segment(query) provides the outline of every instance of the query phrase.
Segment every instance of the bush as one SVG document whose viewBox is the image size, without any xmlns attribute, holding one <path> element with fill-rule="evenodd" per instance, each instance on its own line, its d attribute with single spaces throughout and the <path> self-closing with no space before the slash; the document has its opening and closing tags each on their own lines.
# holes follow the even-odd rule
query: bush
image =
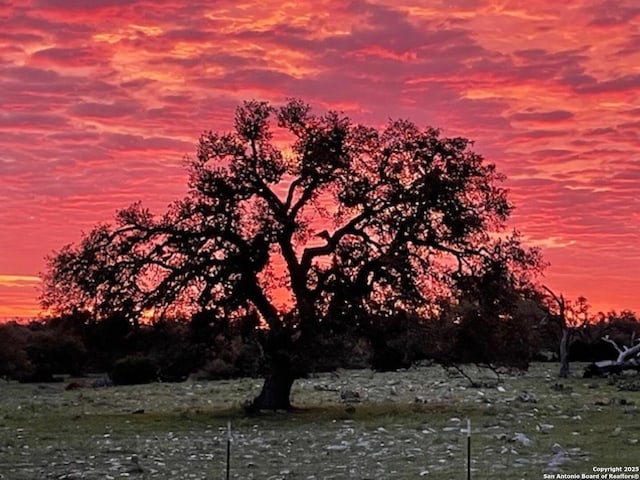
<svg viewBox="0 0 640 480">
<path fill-rule="evenodd" d="M 196 372 L 192 377 L 196 380 L 218 380 L 234 378 L 238 376 L 238 372 L 235 366 L 221 358 L 215 358 L 206 364 L 200 371 Z"/>
<path fill-rule="evenodd" d="M 395 371 L 401 369 L 408 368 L 410 365 L 405 356 L 405 352 L 403 350 L 384 342 L 373 345 L 375 346 L 371 360 L 371 368 L 377 371 L 384 372 Z"/>
<path fill-rule="evenodd" d="M 151 358 L 137 355 L 130 355 L 117 360 L 116 361 L 110 376 L 115 385 L 129 385 L 151 383 L 157 381 L 157 366 Z"/>
<path fill-rule="evenodd" d="M 27 327 L 11 322 L 4 325 L 0 325 L 0 376 L 9 379 L 19 379 L 33 374 L 33 367 L 29 359 L 26 349 L 28 333 Z"/>
<path fill-rule="evenodd" d="M 29 343 L 26 348 L 31 363 L 35 369 L 34 378 L 28 381 L 53 381 L 53 374 L 69 374 L 77 377 L 82 374 L 87 355 L 86 349 L 80 339 L 74 336 L 52 330 L 43 329 L 30 332 Z"/>
<path fill-rule="evenodd" d="M 186 380 L 192 372 L 193 372 L 203 363 L 202 358 L 204 354 L 201 350 L 196 347 L 183 346 L 182 349 L 178 344 L 175 348 L 168 351 L 164 354 L 156 354 L 152 356 L 156 359 L 158 367 L 158 379 L 163 382 L 180 382 Z"/>
</svg>

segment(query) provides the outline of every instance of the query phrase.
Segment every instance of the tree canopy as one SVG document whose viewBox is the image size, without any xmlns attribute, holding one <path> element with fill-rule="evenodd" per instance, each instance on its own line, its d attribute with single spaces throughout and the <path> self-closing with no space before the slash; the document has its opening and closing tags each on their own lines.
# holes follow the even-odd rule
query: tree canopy
<svg viewBox="0 0 640 480">
<path fill-rule="evenodd" d="M 337 111 L 317 115 L 301 100 L 291 100 L 279 107 L 256 101 L 246 102 L 236 110 L 233 130 L 228 133 L 206 133 L 201 136 L 195 158 L 188 161 L 189 190 L 186 196 L 170 205 L 165 213 L 156 217 L 139 202 L 117 213 L 114 225 L 98 225 L 77 244 L 67 245 L 49 258 L 43 284 L 42 306 L 61 312 L 86 308 L 98 318 L 118 314 L 137 322 L 145 313 L 160 317 L 178 312 L 203 313 L 229 318 L 249 313 L 258 314 L 274 341 L 270 350 L 275 370 L 286 370 L 296 355 L 309 354 L 317 337 L 334 328 L 366 328 L 367 320 L 409 311 L 425 318 L 436 313 L 442 302 L 478 288 L 483 278 L 493 285 L 496 278 L 516 291 L 525 288 L 542 265 L 538 250 L 525 248 L 518 233 L 505 231 L 511 208 L 500 172 L 471 149 L 472 143 L 464 138 L 446 138 L 435 128 L 421 129 L 409 121 L 397 120 L 380 129 L 359 125 Z"/>
</svg>

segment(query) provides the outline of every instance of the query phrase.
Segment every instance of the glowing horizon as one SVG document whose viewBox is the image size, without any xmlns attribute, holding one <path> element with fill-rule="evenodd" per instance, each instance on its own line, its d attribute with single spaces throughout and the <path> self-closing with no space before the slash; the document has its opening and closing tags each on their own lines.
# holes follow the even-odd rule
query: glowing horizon
<svg viewBox="0 0 640 480">
<path fill-rule="evenodd" d="M 447 136 L 463 135 L 475 141 L 474 149 L 506 174 L 510 197 L 516 207 L 510 225 L 522 232 L 530 244 L 540 246 L 550 264 L 543 283 L 571 299 L 584 294 L 595 311 L 630 309 L 640 313 L 640 252 L 636 246 L 640 238 L 640 41 L 640 7 L 630 0 L 617 2 L 583 0 L 571 3 L 482 0 L 430 1 L 356 0 L 348 3 L 325 0 L 311 4 L 222 0 L 213 7 L 206 2 L 127 0 L 65 1 L 29 0 L 20 4 L 0 3 L 0 15 L 7 19 L 0 34 L 0 139 L 4 148 L 0 158 L 0 318 L 36 316 L 38 275 L 44 268 L 44 258 L 99 222 L 112 221 L 114 212 L 139 199 L 158 214 L 185 192 L 184 155 L 193 155 L 200 132 L 231 129 L 234 106 L 251 98 L 279 103 L 298 96 L 318 109 L 341 109 L 355 121 L 379 127 L 390 118 L 407 118 L 422 126 L 440 127 Z"/>
</svg>

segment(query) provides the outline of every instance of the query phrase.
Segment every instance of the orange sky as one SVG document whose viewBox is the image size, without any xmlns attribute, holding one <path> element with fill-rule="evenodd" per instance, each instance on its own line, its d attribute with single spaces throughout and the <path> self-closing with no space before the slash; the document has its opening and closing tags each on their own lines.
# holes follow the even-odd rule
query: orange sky
<svg viewBox="0 0 640 480">
<path fill-rule="evenodd" d="M 235 105 L 248 98 L 281 103 L 289 96 L 301 97 L 319 109 L 338 108 L 360 122 L 378 126 L 399 117 L 442 128 L 446 135 L 463 135 L 475 140 L 475 148 L 507 174 L 511 197 L 517 207 L 512 222 L 532 244 L 541 246 L 550 265 L 544 283 L 571 298 L 584 294 L 596 310 L 628 308 L 640 312 L 640 28 L 640 6 L 635 0 L 597 1 L 373 0 L 297 2 L 224 0 L 213 2 L 125 0 L 11 0 L 0 3 L 0 249 L 0 318 L 37 315 L 37 286 L 44 256 L 88 231 L 96 222 L 111 220 L 115 211 L 140 198 L 157 212 L 184 193 L 183 157 L 192 154 L 199 134 L 205 130 L 229 130 Z"/>
</svg>

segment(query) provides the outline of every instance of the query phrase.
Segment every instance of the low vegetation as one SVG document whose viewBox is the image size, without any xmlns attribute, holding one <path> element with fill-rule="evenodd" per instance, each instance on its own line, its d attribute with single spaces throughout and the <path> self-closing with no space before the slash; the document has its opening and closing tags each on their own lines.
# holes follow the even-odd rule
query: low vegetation
<svg viewBox="0 0 640 480">
<path fill-rule="evenodd" d="M 408 369 L 400 372 L 376 373 L 367 369 L 318 374 L 295 383 L 291 396 L 299 409 L 291 414 L 276 413 L 247 416 L 241 406 L 262 386 L 259 379 L 195 381 L 101 388 L 87 388 L 90 378 L 71 380 L 55 384 L 21 384 L 12 382 L 4 385 L 0 421 L 0 473 L 0 478 L 23 479 L 185 478 L 190 479 L 224 479 L 227 422 L 232 422 L 232 477 L 237 479 L 464 478 L 466 451 L 466 420 L 471 419 L 473 479 L 542 478 L 542 472 L 586 473 L 595 465 L 636 465 L 640 433 L 640 393 L 620 389 L 612 382 L 571 376 L 559 382 L 554 364 L 533 364 L 526 375 L 503 375 L 501 384 L 491 384 L 492 374 L 486 377 L 485 388 L 471 388 L 466 378 L 437 366 Z M 470 374 L 480 378 L 488 372 L 470 370 Z"/>
</svg>

